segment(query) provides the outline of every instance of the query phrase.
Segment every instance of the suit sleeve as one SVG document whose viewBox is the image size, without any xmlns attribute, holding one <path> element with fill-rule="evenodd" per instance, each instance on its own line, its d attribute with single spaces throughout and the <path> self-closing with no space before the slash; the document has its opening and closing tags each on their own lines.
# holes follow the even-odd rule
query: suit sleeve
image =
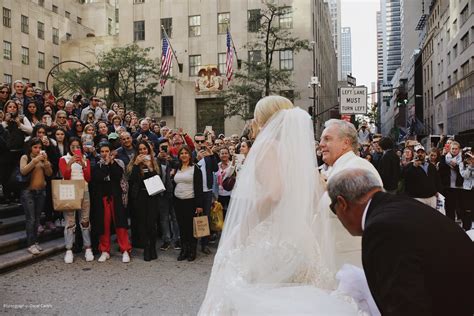
<svg viewBox="0 0 474 316">
<path fill-rule="evenodd" d="M 363 249 L 364 267 L 369 285 L 371 291 L 382 315 L 394 316 L 397 315 L 433 315 L 432 302 L 427 292 L 421 259 L 413 247 L 413 242 L 401 232 L 396 232 L 391 229 L 389 225 L 368 226 L 364 234 Z"/>
<path fill-rule="evenodd" d="M 195 198 L 195 207 L 198 208 L 202 208 L 203 206 L 203 182 L 202 173 L 199 167 L 195 166 L 194 174 L 193 179 L 193 186 Z"/>
</svg>

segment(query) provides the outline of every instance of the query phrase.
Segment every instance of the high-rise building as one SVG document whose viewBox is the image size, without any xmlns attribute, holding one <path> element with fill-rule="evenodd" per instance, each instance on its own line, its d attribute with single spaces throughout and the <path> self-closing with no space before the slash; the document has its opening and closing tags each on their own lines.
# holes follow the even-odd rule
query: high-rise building
<svg viewBox="0 0 474 316">
<path fill-rule="evenodd" d="M 333 38 L 334 47 L 336 51 L 338 66 L 338 80 L 346 80 L 342 74 L 342 59 L 340 55 L 341 43 L 341 0 L 325 0 L 329 6 L 329 10 L 331 21 L 331 30 Z"/>
<path fill-rule="evenodd" d="M 352 74 L 352 59 L 351 36 L 351 28 L 349 27 L 343 27 L 341 33 L 341 48 L 340 53 L 342 65 L 342 78 L 346 78 L 347 76 L 348 75 Z"/>
<path fill-rule="evenodd" d="M 385 23 L 386 35 L 384 39 L 385 44 L 384 47 L 386 51 L 387 56 L 386 61 L 386 82 L 390 82 L 396 71 L 400 67 L 401 63 L 401 11 L 400 0 L 384 0 L 385 2 L 386 18 Z"/>
<path fill-rule="evenodd" d="M 377 11 L 376 15 L 376 19 L 377 41 L 377 83 L 383 84 L 384 79 L 384 44 L 383 37 L 384 31 L 382 19 L 382 15 L 381 11 Z"/>
</svg>

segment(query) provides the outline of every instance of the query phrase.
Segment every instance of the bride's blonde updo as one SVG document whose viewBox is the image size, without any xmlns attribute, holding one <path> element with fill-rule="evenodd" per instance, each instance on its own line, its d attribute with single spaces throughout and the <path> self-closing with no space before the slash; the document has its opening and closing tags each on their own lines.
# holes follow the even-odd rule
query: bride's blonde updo
<svg viewBox="0 0 474 316">
<path fill-rule="evenodd" d="M 263 127 L 272 116 L 272 115 L 281 110 L 286 109 L 291 109 L 295 107 L 290 100 L 284 97 L 276 95 L 271 96 L 267 96 L 258 101 L 254 113 L 254 119 L 259 128 Z"/>
</svg>

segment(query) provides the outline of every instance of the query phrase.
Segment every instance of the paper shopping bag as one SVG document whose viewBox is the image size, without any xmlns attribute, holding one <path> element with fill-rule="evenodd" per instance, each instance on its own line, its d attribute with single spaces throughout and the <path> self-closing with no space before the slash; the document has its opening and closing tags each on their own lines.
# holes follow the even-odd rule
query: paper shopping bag
<svg viewBox="0 0 474 316">
<path fill-rule="evenodd" d="M 166 190 L 162 181 L 159 175 L 154 176 L 144 180 L 144 183 L 148 193 L 150 197 L 151 196 L 158 194 Z"/>
<path fill-rule="evenodd" d="M 198 216 L 193 218 L 193 234 L 195 238 L 199 238 L 209 236 L 210 234 L 208 218 L 207 216 Z"/>
<path fill-rule="evenodd" d="M 211 230 L 215 232 L 221 232 L 224 224 L 223 208 L 221 203 L 217 202 L 215 202 L 211 210 L 210 215 L 210 226 Z"/>
<path fill-rule="evenodd" d="M 55 211 L 65 211 L 76 210 L 81 209 L 86 184 L 84 180 L 52 180 L 52 189 L 53 207 Z"/>
</svg>

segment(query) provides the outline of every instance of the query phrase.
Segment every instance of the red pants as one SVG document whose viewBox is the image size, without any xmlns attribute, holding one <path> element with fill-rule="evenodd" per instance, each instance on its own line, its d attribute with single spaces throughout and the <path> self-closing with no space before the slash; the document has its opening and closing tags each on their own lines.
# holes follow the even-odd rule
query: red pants
<svg viewBox="0 0 474 316">
<path fill-rule="evenodd" d="M 110 253 L 110 237 L 111 233 L 110 231 L 111 219 L 115 222 L 114 213 L 114 202 L 113 198 L 103 197 L 104 219 L 104 234 L 100 236 L 100 240 L 99 249 L 102 252 L 106 252 Z M 132 248 L 129 241 L 128 234 L 128 230 L 125 228 L 119 228 L 115 227 L 116 234 L 119 246 L 122 253 L 126 251 L 130 252 Z"/>
</svg>

